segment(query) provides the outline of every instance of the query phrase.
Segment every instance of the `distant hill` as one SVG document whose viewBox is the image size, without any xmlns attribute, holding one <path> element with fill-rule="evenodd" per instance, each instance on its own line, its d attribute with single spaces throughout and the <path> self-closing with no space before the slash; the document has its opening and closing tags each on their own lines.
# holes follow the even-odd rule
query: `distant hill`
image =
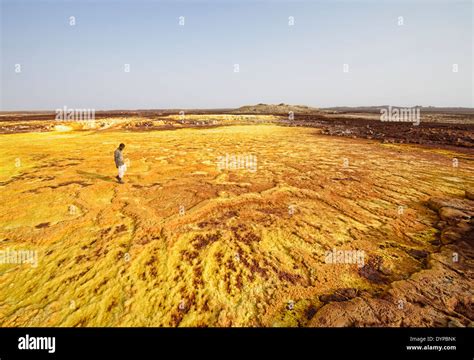
<svg viewBox="0 0 474 360">
<path fill-rule="evenodd" d="M 248 105 L 232 110 L 231 113 L 236 114 L 283 114 L 287 115 L 291 111 L 296 114 L 303 114 L 318 113 L 319 109 L 306 106 L 302 105 L 291 105 L 282 103 L 277 105 L 273 104 L 263 104 L 261 103 L 256 105 Z"/>
</svg>

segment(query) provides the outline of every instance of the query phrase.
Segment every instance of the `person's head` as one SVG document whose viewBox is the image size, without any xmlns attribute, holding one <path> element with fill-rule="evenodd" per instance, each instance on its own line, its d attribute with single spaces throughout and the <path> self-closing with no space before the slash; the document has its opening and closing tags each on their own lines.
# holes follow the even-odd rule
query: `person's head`
<svg viewBox="0 0 474 360">
<path fill-rule="evenodd" d="M 121 143 L 120 142 L 119 149 L 119 150 L 123 150 L 125 148 L 125 144 Z"/>
</svg>

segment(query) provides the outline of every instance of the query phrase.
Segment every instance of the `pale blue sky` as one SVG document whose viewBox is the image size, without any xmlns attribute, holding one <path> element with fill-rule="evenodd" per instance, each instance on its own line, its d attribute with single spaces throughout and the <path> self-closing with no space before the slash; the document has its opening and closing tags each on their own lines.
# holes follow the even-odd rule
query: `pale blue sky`
<svg viewBox="0 0 474 360">
<path fill-rule="evenodd" d="M 203 108 L 235 107 L 255 103 L 281 103 L 302 104 L 319 107 L 338 106 L 387 105 L 411 106 L 420 105 L 473 107 L 473 60 L 472 1 L 231 1 L 22 1 L 2 0 L 1 14 L 2 110 L 43 110 L 63 107 L 104 109 Z M 69 16 L 76 16 L 76 26 L 69 26 Z M 288 16 L 294 16 L 295 26 L 288 26 Z M 185 16 L 185 26 L 178 25 L 179 16 Z M 452 64 L 459 64 L 459 73 L 452 72 Z M 399 15 L 404 17 L 404 26 L 397 25 Z M 349 73 L 343 73 L 343 63 L 349 64 Z M 15 73 L 15 64 L 21 64 L 21 73 Z M 130 64 L 130 73 L 124 73 L 124 64 Z M 234 73 L 234 64 L 240 64 L 240 73 Z"/>
</svg>

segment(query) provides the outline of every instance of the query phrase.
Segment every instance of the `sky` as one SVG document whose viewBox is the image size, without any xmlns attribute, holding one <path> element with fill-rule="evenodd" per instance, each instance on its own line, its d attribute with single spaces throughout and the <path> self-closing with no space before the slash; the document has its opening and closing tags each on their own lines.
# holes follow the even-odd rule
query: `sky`
<svg viewBox="0 0 474 360">
<path fill-rule="evenodd" d="M 1 0 L 1 83 L 0 110 L 48 110 L 66 107 L 96 109 L 227 108 L 260 103 L 278 103 L 299 104 L 317 107 L 390 105 L 397 106 L 451 106 L 474 107 L 473 86 L 473 1 L 356 1 L 215 1 L 86 1 L 41 1 Z M 70 24 L 70 16 L 75 17 L 75 26 Z M 180 25 L 180 17 L 184 17 L 184 25 Z"/>
</svg>

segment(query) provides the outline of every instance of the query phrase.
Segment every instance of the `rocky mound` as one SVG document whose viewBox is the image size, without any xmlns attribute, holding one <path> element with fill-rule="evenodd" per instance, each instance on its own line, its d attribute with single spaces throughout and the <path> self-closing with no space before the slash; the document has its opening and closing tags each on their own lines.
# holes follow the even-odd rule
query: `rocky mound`
<svg viewBox="0 0 474 360">
<path fill-rule="evenodd" d="M 232 111 L 232 113 L 237 114 L 265 114 L 280 115 L 282 114 L 287 115 L 291 111 L 295 114 L 305 114 L 318 113 L 319 109 L 301 105 L 290 105 L 282 103 L 277 105 L 271 104 L 261 104 L 243 106 L 239 108 Z"/>
</svg>

